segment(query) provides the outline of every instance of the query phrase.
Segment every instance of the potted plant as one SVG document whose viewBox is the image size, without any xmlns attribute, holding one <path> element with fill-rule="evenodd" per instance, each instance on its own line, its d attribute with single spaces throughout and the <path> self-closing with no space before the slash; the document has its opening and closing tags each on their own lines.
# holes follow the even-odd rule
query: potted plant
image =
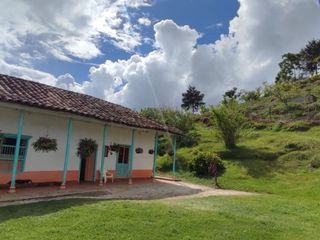
<svg viewBox="0 0 320 240">
<path fill-rule="evenodd" d="M 142 154 L 143 153 L 143 149 L 140 147 L 139 147 L 135 149 L 135 152 L 138 154 Z"/>
<path fill-rule="evenodd" d="M 88 138 L 83 138 L 85 139 L 80 139 L 78 145 L 77 151 L 77 155 L 83 159 L 85 159 L 90 156 L 95 152 L 97 148 L 97 144 L 95 140 Z"/>
<path fill-rule="evenodd" d="M 111 144 L 109 147 L 108 147 L 110 151 L 110 155 L 112 155 L 112 152 L 117 152 L 117 154 L 120 150 L 121 145 L 116 143 Z"/>
<path fill-rule="evenodd" d="M 57 151 L 58 149 L 57 144 L 57 140 L 53 138 L 45 137 L 39 137 L 36 141 L 32 143 L 32 146 L 36 152 L 41 151 L 46 152 L 53 151 Z"/>
</svg>

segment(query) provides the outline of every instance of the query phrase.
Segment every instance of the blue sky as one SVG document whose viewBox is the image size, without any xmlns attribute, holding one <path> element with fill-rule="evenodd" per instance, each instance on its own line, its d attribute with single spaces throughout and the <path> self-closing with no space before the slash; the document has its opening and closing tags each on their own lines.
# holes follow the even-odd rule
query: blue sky
<svg viewBox="0 0 320 240">
<path fill-rule="evenodd" d="M 279 69 L 278 65 L 282 55 L 288 52 L 298 52 L 310 39 L 319 39 L 320 7 L 319 0 L 167 0 L 43 0 L 39 1 L 21 0 L 0 0 L 0 30 L 2 34 L 0 41 L 0 72 L 58 87 L 87 94 L 136 109 L 147 107 L 169 106 L 179 108 L 181 104 L 181 95 L 190 83 L 205 94 L 205 102 L 209 105 L 219 103 L 224 92 L 234 87 L 241 89 L 250 90 L 260 86 L 266 81 L 272 84 Z"/>
<path fill-rule="evenodd" d="M 171 19 L 179 25 L 188 25 L 203 34 L 198 41 L 200 44 L 213 42 L 219 38 L 221 34 L 228 34 L 229 21 L 235 17 L 239 6 L 238 1 L 234 0 L 220 1 L 222 0 L 154 0 L 151 7 L 143 7 L 138 9 L 128 8 L 132 23 L 135 22 L 143 15 L 149 18 L 153 23 L 166 19 Z M 57 76 L 67 73 L 72 74 L 77 81 L 81 82 L 88 79 L 88 74 L 91 63 L 96 64 L 101 64 L 107 59 L 114 61 L 121 59 L 128 59 L 133 53 L 118 48 L 106 41 L 107 40 L 99 42 L 102 55 L 88 61 L 76 59 L 79 63 L 71 63 L 51 58 L 39 61 L 35 61 L 34 67 L 42 71 L 50 73 Z M 134 50 L 135 53 L 142 54 L 146 54 L 154 48 L 151 44 L 143 44 Z M 154 40 L 154 34 L 153 25 L 142 27 L 141 34 Z"/>
</svg>

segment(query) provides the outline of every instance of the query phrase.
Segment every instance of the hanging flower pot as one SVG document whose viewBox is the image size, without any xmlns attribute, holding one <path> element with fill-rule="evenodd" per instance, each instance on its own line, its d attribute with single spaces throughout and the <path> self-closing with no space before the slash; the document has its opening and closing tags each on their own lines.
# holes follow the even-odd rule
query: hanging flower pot
<svg viewBox="0 0 320 240">
<path fill-rule="evenodd" d="M 85 139 L 80 139 L 77 150 L 77 155 L 82 158 L 85 159 L 90 156 L 95 152 L 97 148 L 97 144 L 95 140 L 88 138 L 83 138 Z"/>
<path fill-rule="evenodd" d="M 116 143 L 113 143 L 113 144 L 109 146 L 110 151 L 113 152 L 119 152 L 120 150 L 121 145 Z"/>
<path fill-rule="evenodd" d="M 57 151 L 57 143 L 56 139 L 51 138 L 47 137 L 39 137 L 36 141 L 32 143 L 32 146 L 36 152 L 41 151 L 46 152 L 53 151 Z"/>
<path fill-rule="evenodd" d="M 135 152 L 138 154 L 142 154 L 143 153 L 143 149 L 140 147 L 139 147 L 135 149 Z"/>
</svg>

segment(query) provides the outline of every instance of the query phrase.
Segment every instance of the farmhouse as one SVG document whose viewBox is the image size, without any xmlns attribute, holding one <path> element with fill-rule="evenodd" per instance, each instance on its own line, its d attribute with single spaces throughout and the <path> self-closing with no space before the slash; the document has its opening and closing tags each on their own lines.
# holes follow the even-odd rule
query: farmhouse
<svg viewBox="0 0 320 240">
<path fill-rule="evenodd" d="M 60 182 L 62 189 L 66 187 L 67 182 L 77 182 L 90 181 L 102 184 L 107 173 L 116 178 L 127 178 L 130 184 L 134 178 L 151 178 L 155 175 L 158 135 L 166 133 L 172 135 L 173 151 L 173 171 L 175 171 L 175 150 L 176 136 L 180 131 L 143 117 L 131 109 L 90 96 L 61 89 L 35 82 L 5 75 L 0 75 L 0 184 L 10 184 L 9 192 L 15 192 L 17 182 L 47 183 L 52 182 Z M 94 143 L 93 153 L 85 157 L 77 154 L 80 141 Z M 51 148 L 44 148 L 49 146 L 48 143 L 52 145 Z"/>
</svg>

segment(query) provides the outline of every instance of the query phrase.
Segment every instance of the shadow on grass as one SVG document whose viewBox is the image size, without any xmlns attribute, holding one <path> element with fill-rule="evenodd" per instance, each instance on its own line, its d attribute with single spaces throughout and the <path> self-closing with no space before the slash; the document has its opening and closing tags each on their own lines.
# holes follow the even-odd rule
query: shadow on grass
<svg viewBox="0 0 320 240">
<path fill-rule="evenodd" d="M 37 216 L 41 216 L 52 213 L 58 212 L 65 209 L 73 207 L 96 203 L 102 200 L 92 199 L 86 199 L 80 198 L 78 199 L 74 199 L 54 200 L 25 204 L 0 207 L 0 223 L 8 220 L 15 219 L 23 217 Z"/>
<path fill-rule="evenodd" d="M 280 153 L 274 153 L 269 150 L 261 149 L 250 148 L 242 146 L 231 150 L 227 150 L 219 152 L 219 155 L 224 159 L 247 169 L 247 174 L 253 177 L 257 178 L 264 177 L 271 178 L 277 173 L 281 173 L 285 172 L 285 167 L 282 163 L 278 161 L 278 157 L 282 154 Z"/>
</svg>

